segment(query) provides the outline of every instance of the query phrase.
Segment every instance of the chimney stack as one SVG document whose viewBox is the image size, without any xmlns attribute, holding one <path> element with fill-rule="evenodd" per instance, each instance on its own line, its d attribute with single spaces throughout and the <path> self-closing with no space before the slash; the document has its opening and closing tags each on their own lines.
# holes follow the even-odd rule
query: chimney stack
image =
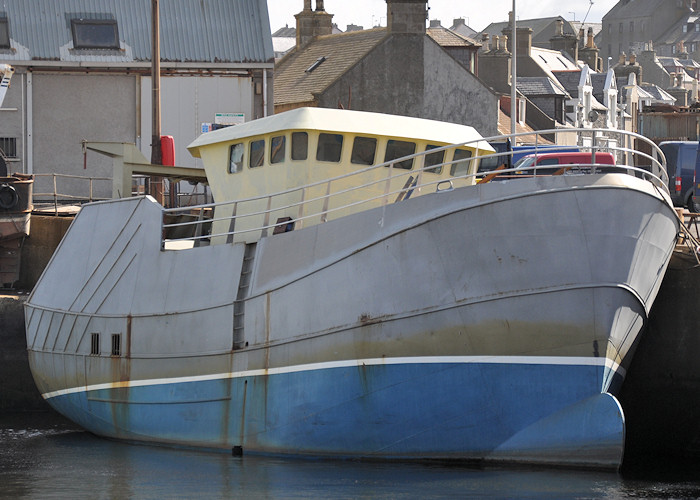
<svg viewBox="0 0 700 500">
<path fill-rule="evenodd" d="M 297 47 L 301 47 L 317 36 L 328 35 L 332 34 L 333 25 L 332 20 L 333 15 L 324 11 L 324 0 L 316 0 L 316 10 L 312 12 L 311 5 L 311 0 L 304 0 L 304 6 L 302 12 L 295 15 L 296 21 L 296 43 Z"/>
<path fill-rule="evenodd" d="M 428 10 L 426 0 L 386 0 L 387 4 L 387 28 L 390 33 L 399 33 L 422 34 L 426 34 L 426 23 Z"/>
</svg>

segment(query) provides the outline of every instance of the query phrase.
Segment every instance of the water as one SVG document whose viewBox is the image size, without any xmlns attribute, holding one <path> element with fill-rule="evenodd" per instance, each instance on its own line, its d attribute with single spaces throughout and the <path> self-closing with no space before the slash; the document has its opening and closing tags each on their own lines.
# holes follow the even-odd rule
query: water
<svg viewBox="0 0 700 500">
<path fill-rule="evenodd" d="M 564 470 L 495 467 L 480 468 L 439 464 L 383 463 L 325 460 L 303 460 L 263 457 L 234 457 L 227 454 L 127 444 L 96 437 L 54 417 L 30 415 L 0 416 L 0 498 L 55 499 L 72 498 L 115 499 L 133 498 L 144 499 L 236 498 L 255 499 L 331 499 L 480 498 L 700 498 L 700 464 L 674 464 L 661 460 L 624 468 L 622 473 Z"/>
</svg>

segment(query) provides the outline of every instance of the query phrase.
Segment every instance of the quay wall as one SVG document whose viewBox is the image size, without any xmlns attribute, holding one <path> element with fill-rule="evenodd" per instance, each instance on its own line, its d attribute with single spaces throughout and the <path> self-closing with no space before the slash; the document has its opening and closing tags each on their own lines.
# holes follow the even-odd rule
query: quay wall
<svg viewBox="0 0 700 500">
<path fill-rule="evenodd" d="M 624 411 L 626 423 L 626 456 L 664 455 L 676 457 L 700 458 L 700 310 L 697 303 L 700 296 L 700 266 L 696 256 L 689 250 L 677 249 L 673 256 L 642 336 L 633 357 L 619 398 Z"/>
<path fill-rule="evenodd" d="M 35 385 L 29 368 L 26 344 L 23 304 L 49 261 L 53 253 L 72 221 L 72 217 L 40 216 L 33 214 L 31 218 L 30 235 L 23 243 L 20 265 L 20 279 L 15 285 L 15 291 L 0 291 L 0 411 L 46 411 L 50 408 L 40 395 Z"/>
</svg>

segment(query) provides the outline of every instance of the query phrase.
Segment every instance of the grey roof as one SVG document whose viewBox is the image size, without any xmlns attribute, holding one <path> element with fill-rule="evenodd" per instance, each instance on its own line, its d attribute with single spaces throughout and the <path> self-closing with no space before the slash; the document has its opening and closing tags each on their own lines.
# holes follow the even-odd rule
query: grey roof
<svg viewBox="0 0 700 500">
<path fill-rule="evenodd" d="M 602 17 L 604 21 L 609 18 L 613 18 L 617 19 L 618 17 L 629 18 L 651 16 L 662 8 L 673 8 L 663 4 L 668 3 L 664 0 L 635 0 L 631 2 L 619 1 Z"/>
<path fill-rule="evenodd" d="M 0 49 L 0 61 L 59 61 L 144 62 L 151 60 L 151 0 L 3 0 L 0 4 L 0 16 L 7 16 L 11 41 L 11 50 Z M 166 0 L 159 2 L 161 39 L 160 48 L 162 62 L 264 63 L 273 61 L 274 57 L 266 0 Z M 117 20 L 120 49 L 74 49 L 70 22 L 73 18 Z"/>
<path fill-rule="evenodd" d="M 518 91 L 527 96 L 566 96 L 567 94 L 554 82 L 548 77 L 518 77 L 516 83 Z"/>
<path fill-rule="evenodd" d="M 549 41 L 555 34 L 556 21 L 560 20 L 564 21 L 563 28 L 564 35 L 575 35 L 579 34 L 574 29 L 570 23 L 560 16 L 522 20 L 518 19 L 516 23 L 516 27 L 528 27 L 532 29 L 532 38 L 533 44 L 543 44 L 549 47 Z M 490 36 L 497 35 L 501 35 L 504 29 L 510 29 L 510 23 L 507 21 L 505 22 L 492 23 L 483 30 L 480 34 L 488 33 Z"/>
<path fill-rule="evenodd" d="M 578 86 L 581 76 L 581 70 L 576 70 L 574 71 L 553 71 L 554 75 L 567 92 L 574 98 L 578 98 Z"/>
</svg>

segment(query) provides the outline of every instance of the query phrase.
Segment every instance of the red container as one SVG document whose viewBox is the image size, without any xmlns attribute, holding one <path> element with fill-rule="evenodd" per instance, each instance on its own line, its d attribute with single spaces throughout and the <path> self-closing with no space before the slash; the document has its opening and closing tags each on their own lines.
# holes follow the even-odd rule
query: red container
<svg viewBox="0 0 700 500">
<path fill-rule="evenodd" d="M 173 136 L 161 136 L 161 164 L 165 166 L 175 166 L 175 148 Z"/>
</svg>

